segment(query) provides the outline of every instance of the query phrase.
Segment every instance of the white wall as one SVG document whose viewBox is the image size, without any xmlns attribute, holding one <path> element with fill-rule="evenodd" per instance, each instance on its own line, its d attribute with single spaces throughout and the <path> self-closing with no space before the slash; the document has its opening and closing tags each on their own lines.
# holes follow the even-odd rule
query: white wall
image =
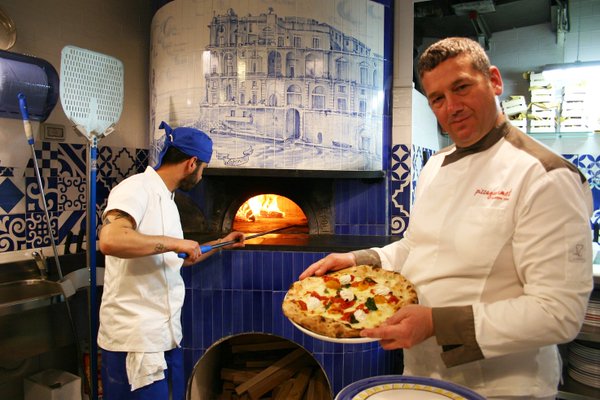
<svg viewBox="0 0 600 400">
<path fill-rule="evenodd" d="M 541 71 L 544 65 L 566 63 L 578 61 L 600 61 L 600 4 L 599 0 L 570 0 L 570 31 L 565 34 L 564 42 L 558 41 L 556 33 L 551 31 L 550 24 L 546 24 L 494 33 L 490 42 L 490 47 L 488 54 L 493 64 L 499 67 L 504 80 L 504 92 L 501 99 L 511 95 L 523 95 L 530 99 L 528 91 L 529 81 L 521 75 L 527 71 Z M 595 154 L 600 154 L 600 140 L 597 135 L 570 137 L 566 134 L 561 138 L 550 135 L 534 136 L 539 140 L 557 152 L 563 154 L 580 154 L 584 153 Z"/>
<path fill-rule="evenodd" d="M 544 65 L 582 61 L 600 61 L 600 5 L 600 0 L 570 0 L 570 31 L 565 34 L 564 42 L 557 42 L 557 34 L 553 32 L 549 23 L 528 27 L 493 33 L 488 54 L 493 64 L 499 67 L 504 80 L 504 92 L 502 99 L 510 95 L 528 95 L 529 81 L 522 76 L 525 71 L 540 71 Z"/>
<path fill-rule="evenodd" d="M 9 51 L 37 57 L 49 61 L 60 75 L 60 56 L 62 48 L 67 45 L 72 45 L 115 57 L 124 63 L 124 105 L 122 114 L 114 132 L 100 141 L 101 146 L 148 148 L 148 76 L 149 38 L 151 15 L 151 1 L 144 0 L 2 0 L 0 6 L 14 21 L 17 31 L 17 39 L 15 44 Z M 27 161 L 30 154 L 23 132 L 22 122 L 0 117 L 0 142 L 7 145 L 0 148 L 0 165 L 18 167 L 7 162 L 12 159 Z M 64 125 L 67 134 L 66 143 L 86 143 L 86 139 L 74 132 L 62 109 L 60 101 L 45 122 Z M 39 129 L 40 123 L 34 123 L 34 129 Z"/>
<path fill-rule="evenodd" d="M 564 41 L 557 41 L 557 33 L 553 32 L 550 23 L 493 33 L 490 42 L 490 47 L 487 52 L 493 64 L 499 67 L 504 81 L 504 91 L 500 98 L 502 100 L 511 95 L 522 95 L 529 99 L 529 80 L 523 77 L 523 73 L 530 71 L 541 71 L 546 64 L 556 64 L 580 61 L 600 61 L 600 0 L 569 0 L 570 12 L 570 31 L 564 35 Z M 562 154 L 600 154 L 600 139 L 597 135 L 581 136 L 568 138 L 551 135 L 534 136 L 543 143 Z M 433 40 L 427 37 L 419 48 L 419 52 L 423 51 Z"/>
</svg>

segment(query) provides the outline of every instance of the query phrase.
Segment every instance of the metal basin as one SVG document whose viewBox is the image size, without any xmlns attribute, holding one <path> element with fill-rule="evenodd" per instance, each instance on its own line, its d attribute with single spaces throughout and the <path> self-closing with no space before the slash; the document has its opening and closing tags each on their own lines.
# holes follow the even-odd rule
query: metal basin
<svg viewBox="0 0 600 400">
<path fill-rule="evenodd" d="M 0 316 L 30 310 L 48 305 L 57 300 L 62 293 L 60 284 L 56 282 L 38 279 L 30 279 L 26 280 L 22 280 L 5 283 L 0 284 Z"/>
</svg>

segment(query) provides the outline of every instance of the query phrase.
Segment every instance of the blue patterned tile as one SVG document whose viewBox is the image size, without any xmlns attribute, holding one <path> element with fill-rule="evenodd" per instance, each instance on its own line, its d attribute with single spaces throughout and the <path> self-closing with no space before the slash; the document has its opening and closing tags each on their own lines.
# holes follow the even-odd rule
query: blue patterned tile
<svg viewBox="0 0 600 400">
<path fill-rule="evenodd" d="M 75 144 L 59 143 L 57 151 L 58 159 L 58 176 L 63 177 L 87 177 L 87 145 Z"/>
<path fill-rule="evenodd" d="M 38 212 L 44 210 L 44 203 L 37 179 L 34 177 L 28 177 L 25 179 L 26 189 L 26 212 Z M 58 211 L 58 199 L 59 195 L 58 190 L 58 177 L 42 177 L 43 189 L 46 201 L 46 204 L 48 211 Z"/>
<path fill-rule="evenodd" d="M 0 176 L 5 177 L 11 177 L 15 176 L 14 171 L 14 167 L 12 167 L 0 166 Z"/>
<path fill-rule="evenodd" d="M 87 205 L 87 183 L 85 178 L 81 176 L 63 176 L 58 178 L 57 179 L 57 187 L 58 199 L 57 210 L 59 211 L 84 210 Z"/>
<path fill-rule="evenodd" d="M 26 177 L 36 177 L 35 164 L 37 161 L 39 172 L 42 177 L 57 177 L 59 169 L 58 154 L 58 144 L 54 142 L 35 142 L 34 146 L 36 158 L 35 162 L 31 157 L 27 163 L 26 172 Z"/>
<path fill-rule="evenodd" d="M 42 212 L 26 213 L 26 237 L 27 247 L 31 249 L 42 247 L 47 247 L 52 245 L 50 229 L 44 213 Z M 56 241 L 58 238 L 58 229 L 59 225 L 58 218 L 58 213 L 53 212 L 49 212 L 50 221 L 50 225 L 52 229 L 52 234 Z"/>
<path fill-rule="evenodd" d="M 25 214 L 12 214 L 8 215 L 4 214 L 0 214 L 0 252 L 6 252 L 24 250 L 27 248 L 26 237 L 26 221 Z"/>
<path fill-rule="evenodd" d="M 136 159 L 135 163 L 136 167 L 136 171 L 139 173 L 144 171 L 148 165 L 149 157 L 148 150 L 144 149 L 137 149 L 136 152 Z"/>
<path fill-rule="evenodd" d="M 98 176 L 101 178 L 117 178 L 117 168 L 114 164 L 113 153 L 113 148 L 107 146 L 103 146 L 98 148 L 97 162 Z"/>
<path fill-rule="evenodd" d="M 393 146 L 392 151 L 391 176 L 393 181 L 394 180 L 403 182 L 410 178 L 411 163 L 410 155 L 410 151 L 406 145 L 397 144 Z"/>
<path fill-rule="evenodd" d="M 85 221 L 85 210 L 75 210 L 73 211 L 66 211 L 61 213 L 57 213 L 58 217 L 59 231 L 57 239 L 58 243 L 63 243 L 66 237 L 69 232 L 73 232 L 74 234 L 85 233 L 86 228 Z M 73 242 L 76 242 L 77 239 L 74 235 Z"/>
<path fill-rule="evenodd" d="M 10 177 L 0 178 L 0 210 L 7 214 L 17 214 L 25 212 L 25 182 L 21 179 Z"/>
<path fill-rule="evenodd" d="M 138 172 L 136 164 L 137 156 L 135 149 L 123 148 L 113 148 L 113 155 L 112 164 L 115 168 L 115 175 L 119 181 Z"/>
</svg>

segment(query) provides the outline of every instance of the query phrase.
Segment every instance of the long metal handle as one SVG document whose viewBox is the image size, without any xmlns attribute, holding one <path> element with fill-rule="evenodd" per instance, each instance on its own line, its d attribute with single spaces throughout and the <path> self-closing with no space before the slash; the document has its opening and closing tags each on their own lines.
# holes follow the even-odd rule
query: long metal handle
<svg viewBox="0 0 600 400">
<path fill-rule="evenodd" d="M 212 250 L 226 246 L 238 242 L 238 240 L 229 240 L 231 241 L 222 242 L 212 245 L 204 245 L 200 246 L 201 253 L 204 254 Z M 244 240 L 248 240 L 268 234 L 273 233 L 287 229 L 298 225 L 295 224 L 293 225 L 286 226 L 284 227 L 278 228 L 263 232 L 251 235 L 245 237 Z M 183 259 L 187 258 L 187 253 L 178 253 L 178 257 Z"/>
</svg>

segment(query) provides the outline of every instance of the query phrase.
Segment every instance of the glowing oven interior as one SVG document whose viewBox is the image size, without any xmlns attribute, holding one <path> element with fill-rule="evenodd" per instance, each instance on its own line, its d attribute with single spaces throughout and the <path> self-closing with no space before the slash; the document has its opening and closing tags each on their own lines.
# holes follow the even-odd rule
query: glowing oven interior
<svg viewBox="0 0 600 400">
<path fill-rule="evenodd" d="M 284 238 L 289 235 L 304 234 L 308 233 L 308 220 L 304 212 L 295 202 L 284 196 L 275 194 L 261 194 L 252 197 L 245 201 L 238 209 L 233 220 L 232 229 L 243 232 L 247 234 L 267 232 L 267 231 L 278 230 L 276 233 L 268 234 L 259 238 L 253 239 L 255 243 L 268 238 L 273 237 Z"/>
</svg>

